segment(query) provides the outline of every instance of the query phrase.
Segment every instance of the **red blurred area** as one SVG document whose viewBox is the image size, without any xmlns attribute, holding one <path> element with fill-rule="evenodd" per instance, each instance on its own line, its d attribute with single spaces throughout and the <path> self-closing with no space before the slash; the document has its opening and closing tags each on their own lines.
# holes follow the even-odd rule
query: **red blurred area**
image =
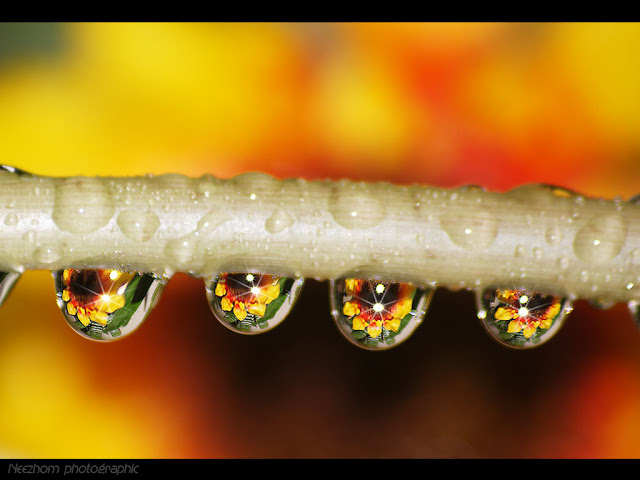
<svg viewBox="0 0 640 480">
<path fill-rule="evenodd" d="M 42 34 L 42 45 L 0 59 L 0 153 L 4 162 L 43 175 L 213 174 L 224 179 L 254 169 L 279 177 L 334 178 L 452 186 L 475 183 L 500 192 L 531 181 L 555 184 L 589 195 L 627 198 L 637 192 L 640 100 L 637 49 L 640 44 L 639 24 L 393 24 L 258 24 L 86 24 L 60 24 Z M 488 339 L 477 320 L 470 292 L 437 291 L 424 325 L 403 345 L 384 353 L 360 351 L 340 336 L 329 315 L 328 284 L 309 280 L 289 319 L 272 332 L 256 337 L 239 336 L 217 323 L 208 308 L 202 281 L 180 273 L 173 277 L 152 315 L 134 335 L 105 346 L 85 340 L 67 327 L 56 305 L 49 272 L 26 272 L 0 312 L 4 327 L 0 342 L 0 457 L 212 458 L 446 458 L 637 457 L 640 453 L 640 337 L 624 305 L 601 311 L 581 302 L 553 341 L 531 351 L 510 351 Z M 0 28 L 0 53 L 37 38 L 31 25 Z"/>
</svg>

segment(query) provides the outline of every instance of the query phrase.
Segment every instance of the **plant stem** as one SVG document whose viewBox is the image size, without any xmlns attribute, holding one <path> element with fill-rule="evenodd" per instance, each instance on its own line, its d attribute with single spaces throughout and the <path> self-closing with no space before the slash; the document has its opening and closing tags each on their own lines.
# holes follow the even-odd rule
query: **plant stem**
<svg viewBox="0 0 640 480">
<path fill-rule="evenodd" d="M 593 199 L 542 185 L 523 186 L 506 193 L 487 192 L 477 186 L 454 189 L 345 181 L 277 180 L 262 173 L 248 173 L 225 181 L 208 175 L 197 178 L 169 175 L 120 178 L 102 177 L 57 178 L 15 173 L 0 169 L 0 271 L 20 272 L 31 269 L 106 268 L 150 272 L 167 277 L 178 271 L 206 277 L 220 272 L 257 270 L 279 275 L 312 277 L 321 280 L 347 275 L 413 282 L 419 285 L 474 289 L 490 287 L 531 288 L 541 292 L 608 302 L 640 300 L 640 204 L 615 200 Z"/>
</svg>

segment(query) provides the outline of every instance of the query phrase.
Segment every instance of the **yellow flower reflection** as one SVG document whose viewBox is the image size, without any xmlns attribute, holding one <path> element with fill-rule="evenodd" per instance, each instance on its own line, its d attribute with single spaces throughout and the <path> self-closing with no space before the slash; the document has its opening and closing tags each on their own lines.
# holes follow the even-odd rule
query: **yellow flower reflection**
<svg viewBox="0 0 640 480">
<path fill-rule="evenodd" d="M 85 270 L 67 269 L 63 271 L 63 284 L 62 299 L 66 304 L 67 313 L 76 317 L 86 328 L 92 321 L 103 326 L 107 325 L 109 315 L 124 306 L 125 302 L 123 294 L 127 284 L 133 279 L 135 275 L 108 269 L 89 269 Z"/>
<path fill-rule="evenodd" d="M 377 282 L 360 279 L 345 279 L 345 294 L 352 298 L 344 303 L 342 311 L 345 316 L 352 319 L 352 330 L 365 331 L 371 338 L 377 338 L 383 333 L 383 329 L 397 333 L 403 318 L 411 312 L 415 287 L 409 284 L 401 283 L 387 283 Z"/>
<path fill-rule="evenodd" d="M 280 278 L 276 276 L 247 273 L 235 273 L 231 274 L 220 274 L 214 292 L 217 297 L 221 297 L 221 309 L 227 312 L 232 312 L 238 321 L 244 321 L 249 313 L 261 319 L 265 314 L 267 305 L 280 296 L 280 286 L 278 282 Z"/>
<path fill-rule="evenodd" d="M 522 291 L 512 290 L 497 290 L 497 300 L 503 303 L 495 312 L 494 316 L 496 320 L 503 321 L 509 321 L 507 329 L 507 333 L 522 333 L 525 338 L 529 338 L 535 333 L 538 328 L 548 330 L 559 313 L 561 306 L 559 297 L 550 297 L 551 301 L 535 306 L 530 302 L 536 294 L 528 294 Z"/>
</svg>

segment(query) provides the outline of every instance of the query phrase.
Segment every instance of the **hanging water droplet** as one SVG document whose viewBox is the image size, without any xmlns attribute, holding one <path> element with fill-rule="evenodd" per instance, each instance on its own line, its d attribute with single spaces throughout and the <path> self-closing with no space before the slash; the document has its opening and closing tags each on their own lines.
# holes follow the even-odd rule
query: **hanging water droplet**
<svg viewBox="0 0 640 480">
<path fill-rule="evenodd" d="M 541 344 L 549 340 L 561 326 L 566 314 L 571 310 L 570 301 L 557 296 L 544 294 L 529 290 L 497 289 L 488 289 L 478 295 L 478 309 L 483 315 L 478 314 L 486 331 L 501 344 L 514 348 L 530 348 Z"/>
<path fill-rule="evenodd" d="M 20 275 L 19 273 L 5 272 L 0 272 L 0 305 L 1 307 L 4 301 L 15 285 Z"/>
<path fill-rule="evenodd" d="M 640 312 L 639 303 L 637 300 L 633 300 L 629 302 L 628 301 L 628 306 L 632 319 L 636 326 L 640 329 Z"/>
<path fill-rule="evenodd" d="M 157 302 L 159 295 L 167 282 L 152 275 L 144 273 L 131 273 L 109 269 L 66 269 L 53 272 L 58 304 L 69 325 L 82 335 L 93 340 L 113 340 L 129 334 L 139 327 Z"/>
<path fill-rule="evenodd" d="M 30 176 L 32 175 L 25 171 L 11 166 L 5 165 L 0 165 L 0 172 L 6 172 L 14 174 L 18 176 L 22 176 L 25 175 Z"/>
<path fill-rule="evenodd" d="M 236 332 L 246 334 L 256 334 L 265 332 L 274 328 L 284 320 L 292 308 L 299 294 L 305 278 L 294 278 L 254 273 L 223 273 L 206 281 L 206 292 L 210 307 L 215 316 L 223 325 Z"/>
<path fill-rule="evenodd" d="M 422 289 L 407 283 L 385 282 L 372 280 L 348 278 L 331 281 L 331 302 L 332 314 L 338 328 L 348 340 L 360 347 L 370 350 L 383 350 L 397 345 L 406 340 L 421 323 L 433 293 L 434 289 Z"/>
<path fill-rule="evenodd" d="M 606 310 L 611 308 L 614 306 L 616 302 L 604 299 L 591 299 L 587 301 L 591 306 L 597 309 L 602 310 Z"/>
</svg>

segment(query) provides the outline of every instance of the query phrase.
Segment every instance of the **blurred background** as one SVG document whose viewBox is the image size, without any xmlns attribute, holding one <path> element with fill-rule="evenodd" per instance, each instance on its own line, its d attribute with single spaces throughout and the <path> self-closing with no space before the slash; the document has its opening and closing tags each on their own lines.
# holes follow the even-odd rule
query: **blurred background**
<svg viewBox="0 0 640 480">
<path fill-rule="evenodd" d="M 628 198 L 640 191 L 640 62 L 640 24 L 474 24 L 470 23 L 250 24 L 35 24 L 0 24 L 0 162 L 42 175 L 212 174 L 223 179 L 254 169 L 282 178 L 377 180 L 451 187 L 474 183 L 500 192 L 531 181 L 555 184 L 592 196 Z M 88 341 L 68 328 L 57 306 L 50 272 L 32 271 L 24 273 L 0 311 L 0 458 L 605 458 L 640 457 L 640 334 L 623 304 L 602 311 L 580 301 L 554 340 L 529 351 L 511 351 L 489 339 L 476 318 L 472 292 L 437 290 L 424 324 L 403 344 L 385 353 L 360 350 L 341 337 L 329 314 L 328 283 L 309 280 L 289 318 L 274 331 L 254 337 L 239 336 L 219 324 L 209 310 L 202 281 L 176 273 L 150 317 L 132 336 L 106 345 Z"/>
</svg>

